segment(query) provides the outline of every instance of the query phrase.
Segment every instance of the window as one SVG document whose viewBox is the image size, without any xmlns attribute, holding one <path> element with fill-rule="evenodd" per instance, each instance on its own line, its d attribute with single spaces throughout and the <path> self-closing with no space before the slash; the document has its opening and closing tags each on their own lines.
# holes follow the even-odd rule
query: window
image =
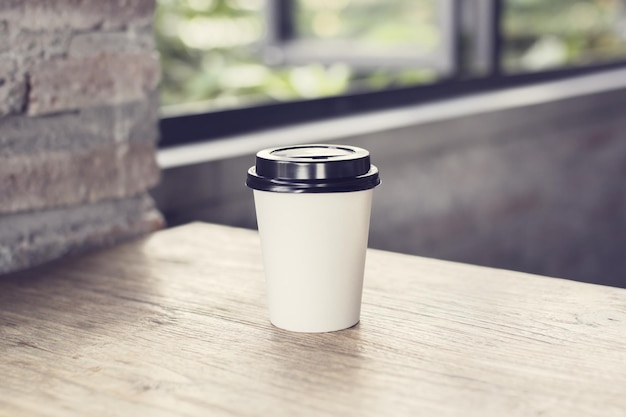
<svg viewBox="0 0 626 417">
<path fill-rule="evenodd" d="M 414 103 L 476 91 L 545 79 L 621 65 L 626 55 L 626 8 L 623 0 L 385 0 L 158 0 L 155 28 L 163 65 L 162 100 L 164 118 L 162 122 L 163 146 L 224 136 L 278 125 Z"/>
<path fill-rule="evenodd" d="M 449 74 L 454 70 L 451 0 L 397 0 L 386 2 L 375 0 L 273 0 L 160 0 L 157 16 L 156 34 L 163 59 L 164 75 L 162 99 L 164 106 L 186 104 L 180 108 L 184 111 L 197 109 L 216 110 L 272 102 L 323 97 L 359 91 L 375 90 L 391 86 L 402 86 L 433 82 L 438 77 Z M 373 23 L 372 16 L 380 16 Z"/>
</svg>

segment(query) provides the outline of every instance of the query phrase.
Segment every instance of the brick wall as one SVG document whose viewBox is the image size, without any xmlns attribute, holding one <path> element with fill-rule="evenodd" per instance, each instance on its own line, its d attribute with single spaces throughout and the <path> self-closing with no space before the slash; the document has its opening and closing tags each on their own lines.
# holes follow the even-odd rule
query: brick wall
<svg viewBox="0 0 626 417">
<path fill-rule="evenodd" d="M 157 97 L 155 93 L 160 71 L 150 30 L 155 0 L 3 0 L 0 4 L 0 273 L 26 268 L 64 255 L 115 243 L 162 227 L 162 219 L 145 190 L 157 184 L 159 173 L 154 157 L 157 135 Z"/>
</svg>

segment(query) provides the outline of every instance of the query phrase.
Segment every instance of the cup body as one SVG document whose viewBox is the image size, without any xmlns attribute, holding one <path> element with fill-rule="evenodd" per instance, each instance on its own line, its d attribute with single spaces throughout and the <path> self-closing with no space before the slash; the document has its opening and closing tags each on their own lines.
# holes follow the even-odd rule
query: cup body
<svg viewBox="0 0 626 417">
<path fill-rule="evenodd" d="M 369 152 L 361 148 L 345 145 L 312 144 L 277 147 L 258 151 L 255 164 L 248 171 L 246 185 L 253 190 L 265 270 L 270 321 L 277 327 L 296 332 L 329 332 L 349 328 L 359 322 L 365 262 L 373 188 L 380 184 L 378 168 L 371 164 Z"/>
<path fill-rule="evenodd" d="M 271 322 L 277 327 L 296 332 L 325 332 L 341 330 L 352 326 L 359 322 L 365 261 L 373 189 L 359 191 L 328 193 L 285 193 L 253 190 L 267 285 L 267 296 Z"/>
</svg>

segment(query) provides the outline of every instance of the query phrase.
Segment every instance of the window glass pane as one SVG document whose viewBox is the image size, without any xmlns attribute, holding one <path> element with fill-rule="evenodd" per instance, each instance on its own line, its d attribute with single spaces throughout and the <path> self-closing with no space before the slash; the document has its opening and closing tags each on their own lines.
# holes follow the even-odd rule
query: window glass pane
<svg viewBox="0 0 626 417">
<path fill-rule="evenodd" d="M 436 0 L 394 0 L 390 1 L 368 0 L 296 0 L 296 32 L 299 38 L 325 40 L 340 40 L 372 48 L 380 48 L 408 46 L 418 50 L 434 51 L 441 46 L 441 35 L 437 20 Z"/>
<path fill-rule="evenodd" d="M 263 0 L 158 0 L 155 21 L 155 34 L 163 68 L 163 76 L 161 88 L 161 102 L 165 105 L 206 101 L 208 106 L 214 108 L 232 107 L 244 102 L 255 102 L 271 92 L 261 92 L 261 86 L 280 84 L 281 77 L 270 73 L 260 62 L 255 53 L 263 33 Z"/>
<path fill-rule="evenodd" d="M 509 72 L 533 71 L 559 67 L 595 64 L 623 59 L 626 55 L 626 10 L 624 0 L 505 0 L 504 5 L 503 27 L 504 41 L 503 62 L 505 70 Z"/>
<path fill-rule="evenodd" d="M 161 101 L 164 106 L 187 104 L 176 111 L 184 113 L 246 107 L 267 103 L 338 95 L 352 92 L 371 91 L 433 82 L 438 76 L 437 72 L 425 66 L 386 67 L 392 47 L 402 48 L 402 57 L 443 50 L 436 24 L 435 0 L 391 0 L 383 2 L 368 0 L 303 0 L 294 2 L 295 15 L 291 16 L 297 40 L 310 41 L 324 40 L 323 48 L 315 48 L 311 46 L 310 50 L 333 51 L 334 59 L 323 61 L 313 58 L 287 64 L 267 66 L 263 57 L 267 18 L 268 0 L 157 0 L 155 31 L 163 68 Z M 365 68 L 345 58 L 336 41 L 348 42 L 351 46 L 365 45 L 364 51 L 373 57 Z M 353 52 L 359 47 L 346 48 L 344 43 L 342 51 Z"/>
</svg>

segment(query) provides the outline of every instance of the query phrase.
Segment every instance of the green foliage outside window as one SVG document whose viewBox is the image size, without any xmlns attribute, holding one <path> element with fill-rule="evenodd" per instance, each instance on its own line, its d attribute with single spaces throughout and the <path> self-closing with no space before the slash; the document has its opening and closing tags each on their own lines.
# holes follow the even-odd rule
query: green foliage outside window
<svg viewBox="0 0 626 417">
<path fill-rule="evenodd" d="M 314 62 L 304 65 L 269 68 L 262 60 L 262 43 L 264 30 L 266 0 L 158 0 L 155 27 L 157 44 L 161 54 L 163 73 L 161 100 L 164 106 L 191 102 L 200 111 L 248 106 L 262 103 L 329 96 L 358 91 L 368 91 L 427 83 L 437 79 L 433 71 L 422 68 L 409 68 L 402 70 L 376 69 L 357 69 L 341 61 L 327 66 Z M 626 54 L 626 9 L 623 0 L 506 0 L 502 25 L 504 35 L 503 68 L 508 73 L 540 70 L 548 68 L 588 64 L 623 59 Z M 442 47 L 435 12 L 436 0 L 294 0 L 295 10 L 294 24 L 298 39 L 333 42 L 375 51 L 386 48 L 412 46 L 417 51 L 433 52 Z M 183 111 L 195 111 L 188 106 Z"/>
<path fill-rule="evenodd" d="M 262 60 L 262 47 L 265 0 L 158 0 L 155 24 L 156 39 L 161 55 L 163 70 L 161 101 L 164 106 L 185 103 L 198 103 L 196 107 L 203 110 L 247 106 L 261 103 L 330 96 L 344 93 L 418 84 L 433 81 L 433 72 L 424 69 L 388 70 L 357 70 L 342 62 L 326 66 L 316 63 L 278 68 L 266 66 Z M 371 43 L 387 44 L 403 42 L 407 33 L 414 37 L 405 24 L 398 30 L 392 25 L 373 26 L 368 18 L 381 7 L 367 8 L 368 0 L 352 1 L 359 6 L 359 18 L 349 17 L 349 0 L 309 0 L 299 8 L 298 21 L 303 23 L 302 29 L 310 35 L 324 40 L 337 24 L 340 31 L 351 34 L 358 34 L 358 28 L 369 27 L 371 33 L 367 36 Z M 436 44 L 436 34 L 432 27 L 422 30 L 429 44 Z M 403 0 L 403 9 L 385 8 L 392 12 L 405 11 L 407 1 Z M 376 2 L 369 1 L 371 7 Z"/>
<path fill-rule="evenodd" d="M 505 41 L 504 68 L 510 72 L 516 72 L 577 65 L 586 65 L 623 59 L 626 55 L 626 6 L 624 0 L 506 0 L 503 28 Z"/>
</svg>

